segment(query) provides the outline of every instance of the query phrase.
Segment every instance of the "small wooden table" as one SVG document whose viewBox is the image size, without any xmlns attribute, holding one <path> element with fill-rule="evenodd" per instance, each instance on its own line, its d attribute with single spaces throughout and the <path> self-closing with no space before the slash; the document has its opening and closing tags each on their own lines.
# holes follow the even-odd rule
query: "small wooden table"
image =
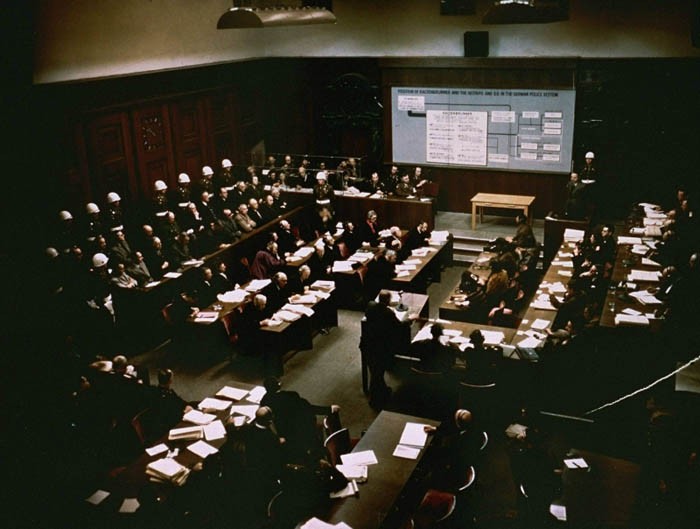
<svg viewBox="0 0 700 529">
<path fill-rule="evenodd" d="M 536 197 L 532 196 L 513 195 L 484 193 L 478 193 L 471 199 L 472 207 L 472 230 L 476 230 L 476 221 L 477 207 L 480 214 L 480 222 L 483 222 L 483 207 L 489 207 L 511 209 L 521 209 L 527 217 L 529 222 L 533 222 L 529 214 L 529 209 Z"/>
</svg>

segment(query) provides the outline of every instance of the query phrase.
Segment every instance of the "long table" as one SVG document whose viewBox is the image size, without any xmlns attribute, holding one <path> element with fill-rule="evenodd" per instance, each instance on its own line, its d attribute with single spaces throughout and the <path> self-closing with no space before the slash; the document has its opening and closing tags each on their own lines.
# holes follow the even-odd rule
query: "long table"
<svg viewBox="0 0 700 529">
<path fill-rule="evenodd" d="M 427 222 L 431 231 L 434 227 L 434 221 L 437 210 L 436 200 L 423 198 L 409 199 L 391 197 L 387 198 L 375 198 L 348 194 L 344 192 L 336 191 L 333 203 L 336 219 L 343 221 L 353 220 L 356 224 L 365 219 L 368 211 L 374 210 L 383 223 L 412 227 L 416 226 L 423 221 Z M 284 198 L 292 205 L 309 203 L 312 190 L 308 189 L 288 189 L 283 193 Z"/>
<path fill-rule="evenodd" d="M 437 427 L 441 423 L 433 420 L 386 411 L 382 411 L 373 422 L 353 450 L 354 453 L 373 449 L 378 463 L 368 467 L 368 482 L 359 485 L 359 494 L 335 502 L 327 515 L 321 518 L 332 524 L 344 522 L 354 529 L 375 529 L 388 526 L 387 520 L 401 515 L 405 507 L 411 507 L 402 503 L 402 494 L 430 444 L 433 436 L 428 436 L 426 447 L 421 450 L 417 459 L 404 459 L 392 455 L 407 422 L 419 423 Z"/>
</svg>

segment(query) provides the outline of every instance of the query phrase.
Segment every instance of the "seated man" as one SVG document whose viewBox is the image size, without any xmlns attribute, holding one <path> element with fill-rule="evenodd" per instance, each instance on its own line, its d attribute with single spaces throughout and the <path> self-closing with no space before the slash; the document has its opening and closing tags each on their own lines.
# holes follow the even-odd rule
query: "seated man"
<svg viewBox="0 0 700 529">
<path fill-rule="evenodd" d="M 256 254 L 251 265 L 251 275 L 256 279 L 266 279 L 270 277 L 276 272 L 282 269 L 285 264 L 285 260 L 279 255 L 277 242 L 272 240 L 267 243 L 265 250 L 259 250 Z"/>
<path fill-rule="evenodd" d="M 288 286 L 288 280 L 287 275 L 283 272 L 276 272 L 272 277 L 271 283 L 261 291 L 261 294 L 265 295 L 267 299 L 267 305 L 269 309 L 273 313 L 277 311 L 288 302 L 289 298 L 292 294 L 291 290 Z"/>
<path fill-rule="evenodd" d="M 370 210 L 367 214 L 366 219 L 358 228 L 358 234 L 359 238 L 362 243 L 367 243 L 374 247 L 379 245 L 380 232 L 381 230 L 377 221 L 377 214 L 374 210 Z"/>
<path fill-rule="evenodd" d="M 267 299 L 263 294 L 258 294 L 253 298 L 253 302 L 246 305 L 239 319 L 238 327 L 239 335 L 239 342 L 245 351 L 249 354 L 254 354 L 263 353 L 263 337 L 261 333 L 261 328 L 269 325 L 271 317 L 273 313 L 267 306 Z"/>
<path fill-rule="evenodd" d="M 150 401 L 149 426 L 151 429 L 152 438 L 154 439 L 163 435 L 171 428 L 175 426 L 182 418 L 184 414 L 192 410 L 192 407 L 185 402 L 172 388 L 172 383 L 175 375 L 171 369 L 165 368 L 158 371 L 158 386 L 152 390 Z"/>
<path fill-rule="evenodd" d="M 431 338 L 415 342 L 411 344 L 411 350 L 412 356 L 416 356 L 421 359 L 419 368 L 423 371 L 433 373 L 448 373 L 455 362 L 455 350 L 446 344 L 448 337 L 443 336 L 444 329 L 443 325 L 439 323 L 435 323 L 430 327 Z"/>
</svg>

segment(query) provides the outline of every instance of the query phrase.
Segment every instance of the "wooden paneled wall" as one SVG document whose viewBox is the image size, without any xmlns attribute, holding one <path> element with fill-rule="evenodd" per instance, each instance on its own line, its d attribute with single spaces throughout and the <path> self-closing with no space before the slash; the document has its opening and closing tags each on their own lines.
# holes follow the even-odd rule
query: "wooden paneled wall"
<svg viewBox="0 0 700 529">
<path fill-rule="evenodd" d="M 109 191 L 117 191 L 125 200 L 134 202 L 146 200 L 151 196 L 154 182 L 161 179 L 171 186 L 176 186 L 178 173 L 187 172 L 193 181 L 200 177 L 202 165 L 210 165 L 217 171 L 222 158 L 230 158 L 234 164 L 246 164 L 244 152 L 262 139 L 262 128 L 257 126 L 258 135 L 248 135 L 242 144 L 242 124 L 238 118 L 238 98 L 234 87 L 164 99 L 154 102 L 128 104 L 82 115 L 74 126 L 78 167 L 72 170 L 81 173 L 81 178 L 67 180 L 66 185 L 79 183 L 84 199 L 102 203 Z M 254 125 L 261 119 L 255 114 L 247 120 Z"/>
</svg>

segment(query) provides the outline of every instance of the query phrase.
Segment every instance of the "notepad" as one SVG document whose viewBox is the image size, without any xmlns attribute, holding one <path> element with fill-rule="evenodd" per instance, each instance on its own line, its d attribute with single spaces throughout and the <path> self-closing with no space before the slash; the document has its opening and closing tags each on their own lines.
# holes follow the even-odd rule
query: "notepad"
<svg viewBox="0 0 700 529">
<path fill-rule="evenodd" d="M 373 450 L 364 450 L 366 451 L 354 452 L 347 454 L 343 454 L 340 456 L 343 464 L 348 465 L 371 465 L 379 463 Z"/>
</svg>

